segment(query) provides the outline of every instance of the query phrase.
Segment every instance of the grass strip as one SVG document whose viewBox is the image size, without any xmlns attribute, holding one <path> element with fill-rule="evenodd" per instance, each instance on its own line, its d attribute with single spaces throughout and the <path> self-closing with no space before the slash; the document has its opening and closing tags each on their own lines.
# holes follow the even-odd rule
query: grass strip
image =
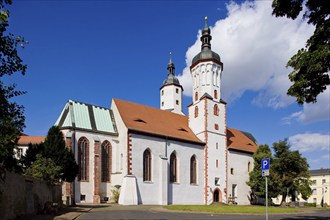
<svg viewBox="0 0 330 220">
<path fill-rule="evenodd" d="M 216 204 L 218 205 L 174 205 L 164 206 L 165 209 L 177 211 L 184 211 L 199 212 L 220 213 L 241 213 L 258 214 L 262 214 L 266 212 L 266 207 L 264 206 L 241 206 L 235 205 L 237 206 L 230 206 L 220 205 Z M 304 211 L 298 208 L 280 207 L 276 207 L 270 206 L 272 207 L 268 207 L 268 212 L 271 213 L 294 213 L 301 212 Z"/>
</svg>

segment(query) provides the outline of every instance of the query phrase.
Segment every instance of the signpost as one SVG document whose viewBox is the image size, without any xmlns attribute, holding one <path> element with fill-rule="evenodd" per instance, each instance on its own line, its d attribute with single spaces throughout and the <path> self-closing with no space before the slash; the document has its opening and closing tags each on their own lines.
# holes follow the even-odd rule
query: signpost
<svg viewBox="0 0 330 220">
<path fill-rule="evenodd" d="M 267 177 L 269 176 L 270 162 L 270 158 L 264 158 L 264 160 L 263 158 L 261 162 L 262 170 L 262 176 L 265 177 L 265 181 L 266 197 L 266 220 L 268 220 L 268 186 Z"/>
</svg>

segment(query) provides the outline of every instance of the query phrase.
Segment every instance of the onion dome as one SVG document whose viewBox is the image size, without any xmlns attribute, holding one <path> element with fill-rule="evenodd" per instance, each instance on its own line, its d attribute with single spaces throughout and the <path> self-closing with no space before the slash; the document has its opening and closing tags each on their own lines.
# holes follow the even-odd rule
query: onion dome
<svg viewBox="0 0 330 220">
<path fill-rule="evenodd" d="M 175 77 L 175 67 L 173 62 L 172 61 L 172 54 L 170 51 L 170 60 L 168 64 L 167 71 L 168 69 L 168 75 L 166 80 L 164 80 L 163 85 L 163 86 L 168 85 L 176 85 L 181 87 L 179 80 Z"/>
<path fill-rule="evenodd" d="M 211 45 L 210 41 L 212 40 L 211 32 L 209 27 L 207 23 L 207 17 L 205 17 L 205 23 L 204 27 L 202 31 L 202 35 L 200 39 L 202 43 L 201 50 L 201 52 L 196 55 L 193 59 L 192 62 L 192 66 L 194 66 L 199 62 L 205 60 L 212 60 L 218 63 L 221 63 L 221 60 L 219 55 L 211 50 Z"/>
</svg>

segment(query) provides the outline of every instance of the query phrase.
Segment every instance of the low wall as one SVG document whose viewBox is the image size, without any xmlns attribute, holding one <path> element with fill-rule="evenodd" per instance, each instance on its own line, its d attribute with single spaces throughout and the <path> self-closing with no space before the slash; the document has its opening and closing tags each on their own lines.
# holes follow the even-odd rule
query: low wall
<svg viewBox="0 0 330 220">
<path fill-rule="evenodd" d="M 18 174 L 12 173 L 0 168 L 0 219 L 4 220 L 17 218 L 16 217 L 28 214 L 36 214 L 42 211 L 46 202 L 52 202 L 61 203 L 61 187 L 59 184 L 58 186 L 50 185 L 43 181 L 36 179 L 32 177 L 24 176 Z"/>
</svg>

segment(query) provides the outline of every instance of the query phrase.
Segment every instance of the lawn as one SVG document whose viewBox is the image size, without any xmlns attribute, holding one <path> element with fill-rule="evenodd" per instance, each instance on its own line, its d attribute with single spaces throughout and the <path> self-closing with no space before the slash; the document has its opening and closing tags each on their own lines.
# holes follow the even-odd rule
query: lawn
<svg viewBox="0 0 330 220">
<path fill-rule="evenodd" d="M 215 205 L 174 205 L 164 206 L 165 209 L 179 211 L 203 212 L 218 213 L 243 213 L 258 214 L 262 214 L 266 212 L 266 207 L 264 206 L 233 206 L 221 205 L 217 204 Z M 271 213 L 292 213 L 301 212 L 304 210 L 297 208 L 276 207 L 270 206 L 272 207 L 268 207 L 268 212 Z"/>
</svg>

